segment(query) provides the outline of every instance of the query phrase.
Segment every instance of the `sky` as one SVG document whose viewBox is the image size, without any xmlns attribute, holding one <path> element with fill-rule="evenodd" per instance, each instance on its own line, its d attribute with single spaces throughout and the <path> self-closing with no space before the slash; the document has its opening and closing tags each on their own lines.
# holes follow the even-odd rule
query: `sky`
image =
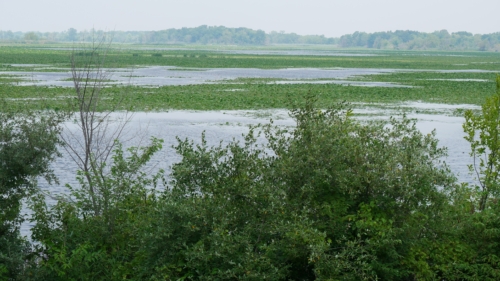
<svg viewBox="0 0 500 281">
<path fill-rule="evenodd" d="M 235 27 L 244 27 L 263 30 L 267 32 L 276 31 L 292 32 L 302 35 L 324 35 L 328 37 L 337 37 L 357 31 L 370 32 L 404 30 L 411 30 L 429 32 L 446 29 L 450 32 L 465 31 L 482 34 L 500 32 L 500 0 L 328 0 L 104 0 L 87 0 L 83 1 L 65 0 L 0 0 L 0 30 L 23 31 L 59 32 L 72 28 L 79 30 L 99 29 L 109 31 L 139 31 L 162 30 L 171 28 L 196 27 L 201 25 Z"/>
</svg>

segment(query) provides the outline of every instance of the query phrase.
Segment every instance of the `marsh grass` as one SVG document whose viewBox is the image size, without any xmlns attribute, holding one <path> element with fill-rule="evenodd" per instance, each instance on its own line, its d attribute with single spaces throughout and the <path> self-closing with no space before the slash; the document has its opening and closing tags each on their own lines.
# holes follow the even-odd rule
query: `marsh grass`
<svg viewBox="0 0 500 281">
<path fill-rule="evenodd" d="M 26 80 L 22 77 L 17 75 L 1 74 L 0 75 L 0 83 L 14 83 L 25 82 Z"/>
<path fill-rule="evenodd" d="M 117 67 L 127 67 L 139 65 L 165 65 L 192 68 L 265 68 L 269 69 L 310 67 L 323 68 L 339 67 L 350 68 L 381 68 L 404 69 L 469 69 L 500 70 L 500 53 L 490 52 L 449 52 L 427 51 L 387 51 L 365 50 L 342 50 L 329 47 L 319 46 L 315 48 L 303 46 L 294 46 L 281 48 L 274 46 L 254 48 L 258 50 L 298 50 L 322 51 L 327 50 L 348 56 L 296 55 L 255 55 L 230 53 L 232 47 L 224 46 L 198 46 L 192 47 L 182 46 L 182 49 L 173 49 L 177 46 L 159 46 L 161 53 L 151 54 L 151 49 L 147 49 L 143 46 L 115 45 L 108 54 L 108 59 Z M 12 45 L 0 47 L 0 64 L 46 64 L 69 67 L 68 58 L 71 52 L 71 47 L 64 45 L 55 45 L 51 48 L 43 48 L 39 46 L 26 46 Z M 253 49 L 250 47 L 234 47 L 234 49 Z M 371 56 L 359 56 L 359 54 L 365 54 Z"/>
<path fill-rule="evenodd" d="M 238 47 L 225 46 L 226 54 L 215 46 L 184 46 L 168 46 L 160 50 L 162 56 L 152 56 L 151 46 L 130 46 L 109 50 L 108 59 L 115 68 L 158 65 L 175 66 L 172 70 L 179 71 L 202 71 L 211 68 L 298 68 L 302 67 L 323 68 L 334 68 L 338 67 L 353 68 L 397 69 L 396 72 L 374 75 L 354 76 L 347 79 L 354 81 L 379 82 L 390 82 L 413 87 L 402 88 L 346 86 L 333 84 L 276 84 L 272 82 L 287 80 L 272 78 L 241 78 L 200 85 L 152 87 L 125 86 L 107 85 L 102 92 L 104 99 L 98 110 L 106 110 L 115 107 L 117 101 L 123 98 L 120 109 L 140 111 L 148 110 L 161 111 L 172 109 L 207 110 L 271 109 L 285 108 L 308 93 L 315 93 L 318 97 L 318 106 L 326 106 L 341 101 L 381 104 L 386 103 L 391 104 L 410 101 L 453 104 L 481 104 L 488 95 L 495 90 L 495 72 L 500 72 L 500 54 L 484 52 L 446 52 L 351 50 L 333 50 L 345 54 L 369 54 L 373 56 L 308 56 L 286 55 L 248 55 L 229 53 L 230 50 L 238 50 Z M 71 49 L 58 49 L 18 46 L 2 46 L 0 50 L 0 71 L 64 71 L 63 67 L 68 67 Z M 65 101 L 55 97 L 67 96 L 71 89 L 58 87 L 16 86 L 15 82 L 21 82 L 20 78 L 2 75 L 0 79 L 0 98 L 9 98 L 11 103 L 21 104 L 28 99 L 33 99 L 24 107 L 35 108 L 42 106 L 41 102 L 37 103 L 35 99 L 41 96 L 48 98 L 42 105 L 47 108 L 60 108 L 65 106 Z M 313 48 L 309 46 L 270 46 L 266 47 L 247 47 L 256 50 L 331 50 L 331 47 L 319 46 Z M 328 78 L 310 80 L 336 80 Z"/>
<path fill-rule="evenodd" d="M 95 82 L 105 82 L 103 83 L 110 82 L 118 82 L 117 80 L 107 79 L 86 79 L 86 82 L 90 83 Z M 72 78 L 68 78 L 59 80 L 60 81 L 74 81 L 74 79 Z"/>
<path fill-rule="evenodd" d="M 479 105 L 489 93 L 495 89 L 495 83 L 475 82 L 460 82 L 432 80 L 420 80 L 411 82 L 420 87 L 410 88 L 394 88 L 347 86 L 332 84 L 286 84 L 246 83 L 238 84 L 236 92 L 234 84 L 213 84 L 154 87 L 148 88 L 136 86 L 110 86 L 102 89 L 103 100 L 98 110 L 114 109 L 117 102 L 123 98 L 119 109 L 138 111 L 163 111 L 171 109 L 206 110 L 231 110 L 287 108 L 295 101 L 299 100 L 308 93 L 314 93 L 318 95 L 318 105 L 326 107 L 331 104 L 341 101 L 367 103 L 379 107 L 384 103 L 390 104 L 403 102 L 416 101 L 435 103 L 458 104 L 474 104 Z M 17 86 L 8 84 L 0 84 L 0 98 L 26 98 L 43 96 L 49 98 L 60 96 L 67 96 L 71 89 L 60 87 Z M 59 108 L 64 105 L 64 101 L 56 100 L 49 100 L 46 106 Z M 34 102 L 26 106 L 36 106 Z M 18 99 L 17 103 L 24 102 Z"/>
</svg>

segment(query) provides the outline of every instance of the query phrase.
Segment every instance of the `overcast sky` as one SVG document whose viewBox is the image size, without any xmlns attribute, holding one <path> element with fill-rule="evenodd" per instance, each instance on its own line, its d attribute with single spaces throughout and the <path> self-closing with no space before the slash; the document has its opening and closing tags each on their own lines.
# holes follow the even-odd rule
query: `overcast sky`
<svg viewBox="0 0 500 281">
<path fill-rule="evenodd" d="M 357 31 L 371 32 L 397 30 L 413 30 L 427 32 L 446 29 L 450 32 L 465 31 L 484 34 L 500 31 L 500 0 L 340 0 L 84 0 L 80 1 L 68 0 L 0 0 L 0 30 L 23 31 L 63 31 L 72 27 L 78 30 L 88 30 L 92 28 L 107 30 L 161 30 L 170 28 L 195 27 L 202 25 L 222 25 L 228 27 L 246 27 L 254 29 L 261 29 L 267 32 L 274 31 L 294 32 L 302 35 L 311 34 L 322 34 L 329 37 L 336 37 Z"/>
</svg>

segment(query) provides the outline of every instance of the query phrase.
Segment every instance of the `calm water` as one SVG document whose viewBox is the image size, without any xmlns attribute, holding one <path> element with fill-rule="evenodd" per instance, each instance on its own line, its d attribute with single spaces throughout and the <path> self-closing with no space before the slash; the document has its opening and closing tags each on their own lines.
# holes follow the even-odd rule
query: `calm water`
<svg viewBox="0 0 500 281">
<path fill-rule="evenodd" d="M 105 79 L 110 81 L 103 84 L 110 85 L 129 85 L 159 87 L 159 86 L 205 84 L 225 82 L 229 83 L 236 78 L 271 78 L 279 80 L 271 83 L 285 84 L 296 83 L 332 83 L 345 85 L 379 87 L 408 87 L 410 86 L 387 82 L 372 82 L 350 81 L 345 80 L 357 76 L 362 76 L 396 72 L 402 70 L 390 69 L 360 68 L 295 68 L 273 69 L 239 68 L 182 68 L 171 66 L 150 66 L 131 69 L 124 68 L 118 69 L 104 69 Z M 37 67 L 33 72 L 13 71 L 0 71 L 0 75 L 12 75 L 25 80 L 16 84 L 21 86 L 27 85 L 73 87 L 70 69 L 57 69 L 46 65 L 20 64 L 13 64 L 14 67 Z M 480 72 L 491 72 L 482 70 L 432 70 L 436 72 L 450 73 L 463 72 L 469 73 Z M 313 79 L 332 79 L 319 81 Z M 405 71 L 418 71 L 416 70 L 403 70 Z"/>
<path fill-rule="evenodd" d="M 363 69 L 333 68 L 329 69 L 307 68 L 267 69 L 243 68 L 208 68 L 204 69 L 184 68 L 179 68 L 171 66 L 152 66 L 132 69 L 104 69 L 105 78 L 113 81 L 105 84 L 122 84 L 142 86 L 158 86 L 199 84 L 216 83 L 226 80 L 233 80 L 239 78 L 264 78 L 287 79 L 298 80 L 298 84 L 310 79 L 337 79 L 329 81 L 323 81 L 320 83 L 329 83 L 348 84 L 366 86 L 394 87 L 399 85 L 392 83 L 385 83 L 381 82 L 375 83 L 340 81 L 335 81 L 339 79 L 346 79 L 358 75 L 368 75 L 385 73 L 389 73 L 395 71 L 388 69 Z M 65 71 L 55 70 L 51 73 L 47 67 L 46 70 L 42 71 L 25 72 L 7 71 L 0 72 L 0 75 L 15 75 L 27 81 L 17 85 L 29 85 L 73 87 L 73 82 L 67 80 L 72 77 L 69 69 Z"/>
</svg>

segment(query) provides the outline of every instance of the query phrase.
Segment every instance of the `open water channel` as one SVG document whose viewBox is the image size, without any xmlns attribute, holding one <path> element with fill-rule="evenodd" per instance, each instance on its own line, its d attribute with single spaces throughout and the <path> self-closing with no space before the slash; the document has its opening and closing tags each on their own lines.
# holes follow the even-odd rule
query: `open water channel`
<svg viewBox="0 0 500 281">
<path fill-rule="evenodd" d="M 320 83 L 332 83 L 349 85 L 391 87 L 409 87 L 395 83 L 350 81 L 345 80 L 354 76 L 378 74 L 394 72 L 394 70 L 386 69 L 340 68 L 296 68 L 274 69 L 239 68 L 205 68 L 201 69 L 189 68 L 180 68 L 172 66 L 151 66 L 146 67 L 111 69 L 103 69 L 104 78 L 110 80 L 106 85 L 123 85 L 150 86 L 154 87 L 174 85 L 185 85 L 227 82 L 239 78 L 271 78 L 278 79 L 277 83 L 318 83 L 312 79 L 330 79 L 318 81 Z M 74 87 L 71 78 L 71 71 L 67 69 L 58 69 L 48 66 L 41 66 L 30 72 L 16 71 L 0 71 L 0 75 L 10 75 L 25 80 L 17 85 L 59 86 L 64 87 Z M 14 67 L 32 66 L 34 65 L 10 65 Z"/>
</svg>

